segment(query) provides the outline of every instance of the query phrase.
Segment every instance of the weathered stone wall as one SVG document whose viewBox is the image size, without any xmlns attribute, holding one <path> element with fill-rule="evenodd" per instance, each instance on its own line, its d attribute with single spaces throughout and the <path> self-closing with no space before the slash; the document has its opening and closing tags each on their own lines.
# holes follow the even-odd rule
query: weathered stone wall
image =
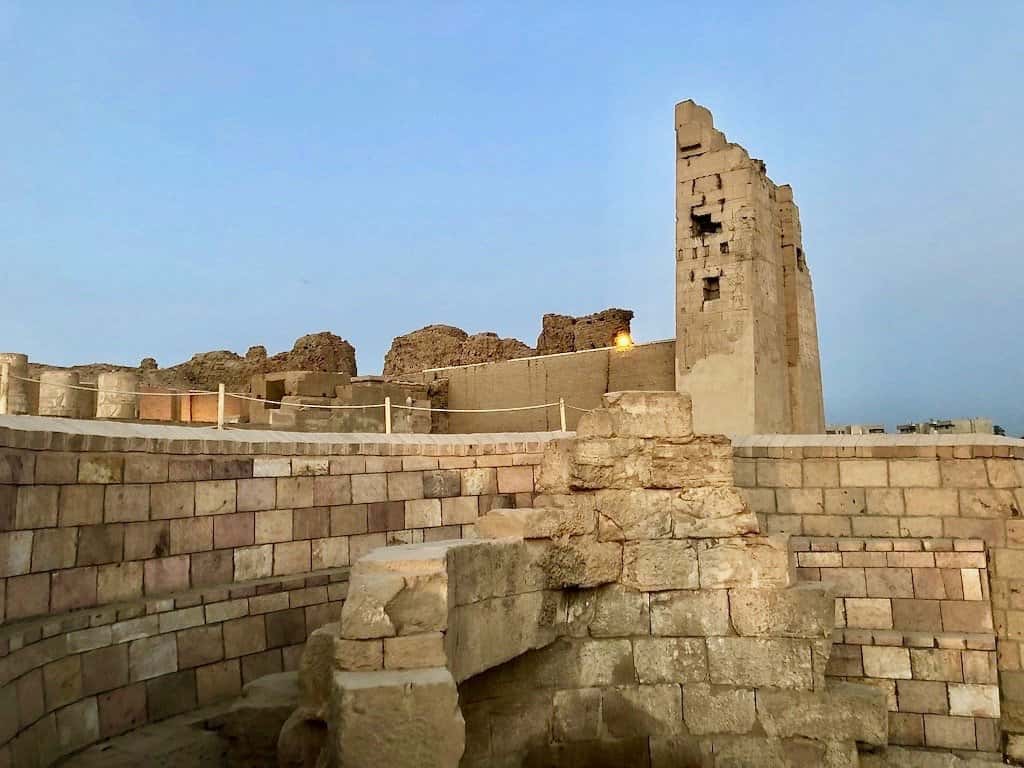
<svg viewBox="0 0 1024 768">
<path fill-rule="evenodd" d="M 395 438 L 338 442 L 304 434 L 284 441 L 281 434 L 11 417 L 0 420 L 0 713 L 0 765 L 35 765 L 30 755 L 40 755 L 43 765 L 98 739 L 234 693 L 255 676 L 295 667 L 305 635 L 338 616 L 350 561 L 379 546 L 471 536 L 475 519 L 493 507 L 529 506 L 534 496 L 534 473 L 546 435 Z"/>
<path fill-rule="evenodd" d="M 537 341 L 536 355 L 546 355 L 588 350 L 613 346 L 619 334 L 630 334 L 630 322 L 635 314 L 630 310 L 612 308 L 596 313 L 579 317 L 556 314 L 544 314 L 542 321 L 542 330 Z"/>
<path fill-rule="evenodd" d="M 837 546 L 856 547 L 879 539 L 894 546 L 887 557 L 897 571 L 891 574 L 891 590 L 907 589 L 907 568 L 916 604 L 911 615 L 915 628 L 912 634 L 937 637 L 975 626 L 980 633 L 991 631 L 996 636 L 1002 729 L 1010 734 L 1009 754 L 1024 758 L 1020 734 L 1024 733 L 1024 607 L 1016 597 L 1024 588 L 1024 441 L 985 435 L 939 436 L 753 436 L 736 439 L 736 482 L 768 532 L 831 538 Z M 945 601 L 958 598 L 956 578 L 949 574 L 942 583 L 920 584 L 920 569 L 933 561 L 969 559 L 972 568 L 981 568 L 982 556 L 989 571 L 990 605 L 972 607 L 963 603 L 952 607 Z M 805 577 L 831 581 L 845 598 L 869 597 L 864 565 L 814 569 L 810 561 L 835 561 L 849 556 L 832 552 L 804 555 Z M 943 713 L 929 712 L 906 718 L 904 739 L 922 738 L 916 721 L 942 723 L 943 739 L 965 744 L 971 735 L 964 721 L 939 721 Z M 984 553 L 942 553 L 963 540 L 984 541 Z M 976 730 L 977 745 L 992 746 L 990 733 Z M 853 559 L 878 560 L 878 554 L 861 553 Z M 894 629 L 912 646 L 909 632 Z M 956 650 L 988 650 L 959 644 Z M 929 551 L 902 551 L 924 545 Z M 950 618 L 961 620 L 951 626 L 944 623 Z"/>
<path fill-rule="evenodd" d="M 456 327 L 445 325 L 431 325 L 395 338 L 385 357 L 383 375 L 390 377 L 398 377 L 408 374 L 415 374 L 430 368 L 498 361 L 533 355 L 535 350 L 517 339 L 499 338 L 495 333 L 480 333 L 471 335 Z"/>
<path fill-rule="evenodd" d="M 798 210 L 789 187 L 777 187 L 766 174 L 764 162 L 752 158 L 741 146 L 729 143 L 723 133 L 715 129 L 711 112 L 690 100 L 676 105 L 676 296 L 676 388 L 693 396 L 696 427 L 702 431 L 735 434 L 824 432 L 824 416 L 814 303 L 809 271 L 802 247 Z"/>
</svg>

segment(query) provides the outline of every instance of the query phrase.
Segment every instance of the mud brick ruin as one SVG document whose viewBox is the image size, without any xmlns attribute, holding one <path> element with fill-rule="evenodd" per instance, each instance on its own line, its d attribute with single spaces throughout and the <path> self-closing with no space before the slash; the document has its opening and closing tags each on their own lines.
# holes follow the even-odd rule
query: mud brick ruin
<svg viewBox="0 0 1024 768">
<path fill-rule="evenodd" d="M 352 346 L 332 334 L 310 336 L 282 357 L 260 349 L 193 360 L 188 376 L 243 374 L 257 400 L 238 400 L 231 430 L 145 421 L 208 422 L 211 395 L 183 396 L 172 419 L 167 403 L 136 388 L 156 374 L 152 361 L 134 370 L 42 370 L 17 353 L 0 357 L 20 378 L 11 380 L 0 422 L 0 768 L 157 764 L 210 768 L 592 767 L 695 768 L 967 768 L 1024 760 L 1024 442 L 992 434 L 825 434 L 813 297 L 792 192 L 767 178 L 763 164 L 723 137 L 705 109 L 687 101 L 676 106 L 677 228 L 676 339 L 612 347 L 633 317 L 626 309 L 581 318 L 547 315 L 536 346 L 435 325 L 401 338 L 389 377 L 357 377 Z M 323 413 L 299 405 L 379 402 L 383 396 L 430 410 L 405 412 L 386 435 L 380 411 Z M 565 432 L 544 412 L 461 413 L 459 409 L 519 406 L 563 397 L 578 405 Z M 428 367 L 421 340 L 443 351 L 446 367 Z M 104 393 L 68 389 L 95 374 Z M 509 356 L 462 365 L 477 354 Z"/>
</svg>

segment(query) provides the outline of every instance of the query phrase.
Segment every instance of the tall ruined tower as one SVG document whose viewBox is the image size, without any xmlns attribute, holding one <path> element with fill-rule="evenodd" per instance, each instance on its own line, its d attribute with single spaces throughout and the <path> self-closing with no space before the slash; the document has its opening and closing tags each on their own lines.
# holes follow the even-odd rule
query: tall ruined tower
<svg viewBox="0 0 1024 768">
<path fill-rule="evenodd" d="M 815 311 L 810 275 L 802 247 L 798 209 L 789 186 L 776 186 L 766 175 L 765 166 L 714 128 L 711 112 L 690 100 L 676 105 L 676 389 L 692 396 L 695 429 L 704 433 L 824 433 L 824 414 Z"/>
</svg>

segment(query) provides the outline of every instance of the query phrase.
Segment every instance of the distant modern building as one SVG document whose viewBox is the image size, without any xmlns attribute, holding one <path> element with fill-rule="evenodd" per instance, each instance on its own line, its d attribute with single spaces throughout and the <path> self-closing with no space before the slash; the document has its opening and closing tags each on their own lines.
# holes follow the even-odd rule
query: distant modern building
<svg viewBox="0 0 1024 768">
<path fill-rule="evenodd" d="M 884 434 L 886 431 L 884 424 L 848 424 L 844 425 L 827 425 L 825 434 L 861 435 L 866 434 Z"/>
<path fill-rule="evenodd" d="M 926 422 L 901 424 L 897 426 L 897 432 L 901 434 L 988 434 L 1005 435 L 1005 430 L 994 423 L 990 418 L 980 418 L 952 419 L 932 419 Z"/>
</svg>

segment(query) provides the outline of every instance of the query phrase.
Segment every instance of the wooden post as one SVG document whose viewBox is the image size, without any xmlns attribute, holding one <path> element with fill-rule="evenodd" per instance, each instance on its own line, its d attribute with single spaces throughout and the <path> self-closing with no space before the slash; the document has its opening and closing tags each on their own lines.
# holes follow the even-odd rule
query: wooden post
<svg viewBox="0 0 1024 768">
<path fill-rule="evenodd" d="M 217 415 L 217 429 L 224 429 L 225 415 L 225 383 L 219 383 L 218 388 Z"/>
<path fill-rule="evenodd" d="M 560 397 L 559 400 L 559 405 L 560 427 L 562 432 L 567 431 L 565 404 L 564 398 Z"/>
<path fill-rule="evenodd" d="M 390 396 L 385 396 L 385 434 L 392 434 L 392 421 L 391 400 Z"/>
<path fill-rule="evenodd" d="M 0 416 L 8 413 L 8 397 L 10 381 L 10 365 L 6 362 L 0 365 Z"/>
</svg>

